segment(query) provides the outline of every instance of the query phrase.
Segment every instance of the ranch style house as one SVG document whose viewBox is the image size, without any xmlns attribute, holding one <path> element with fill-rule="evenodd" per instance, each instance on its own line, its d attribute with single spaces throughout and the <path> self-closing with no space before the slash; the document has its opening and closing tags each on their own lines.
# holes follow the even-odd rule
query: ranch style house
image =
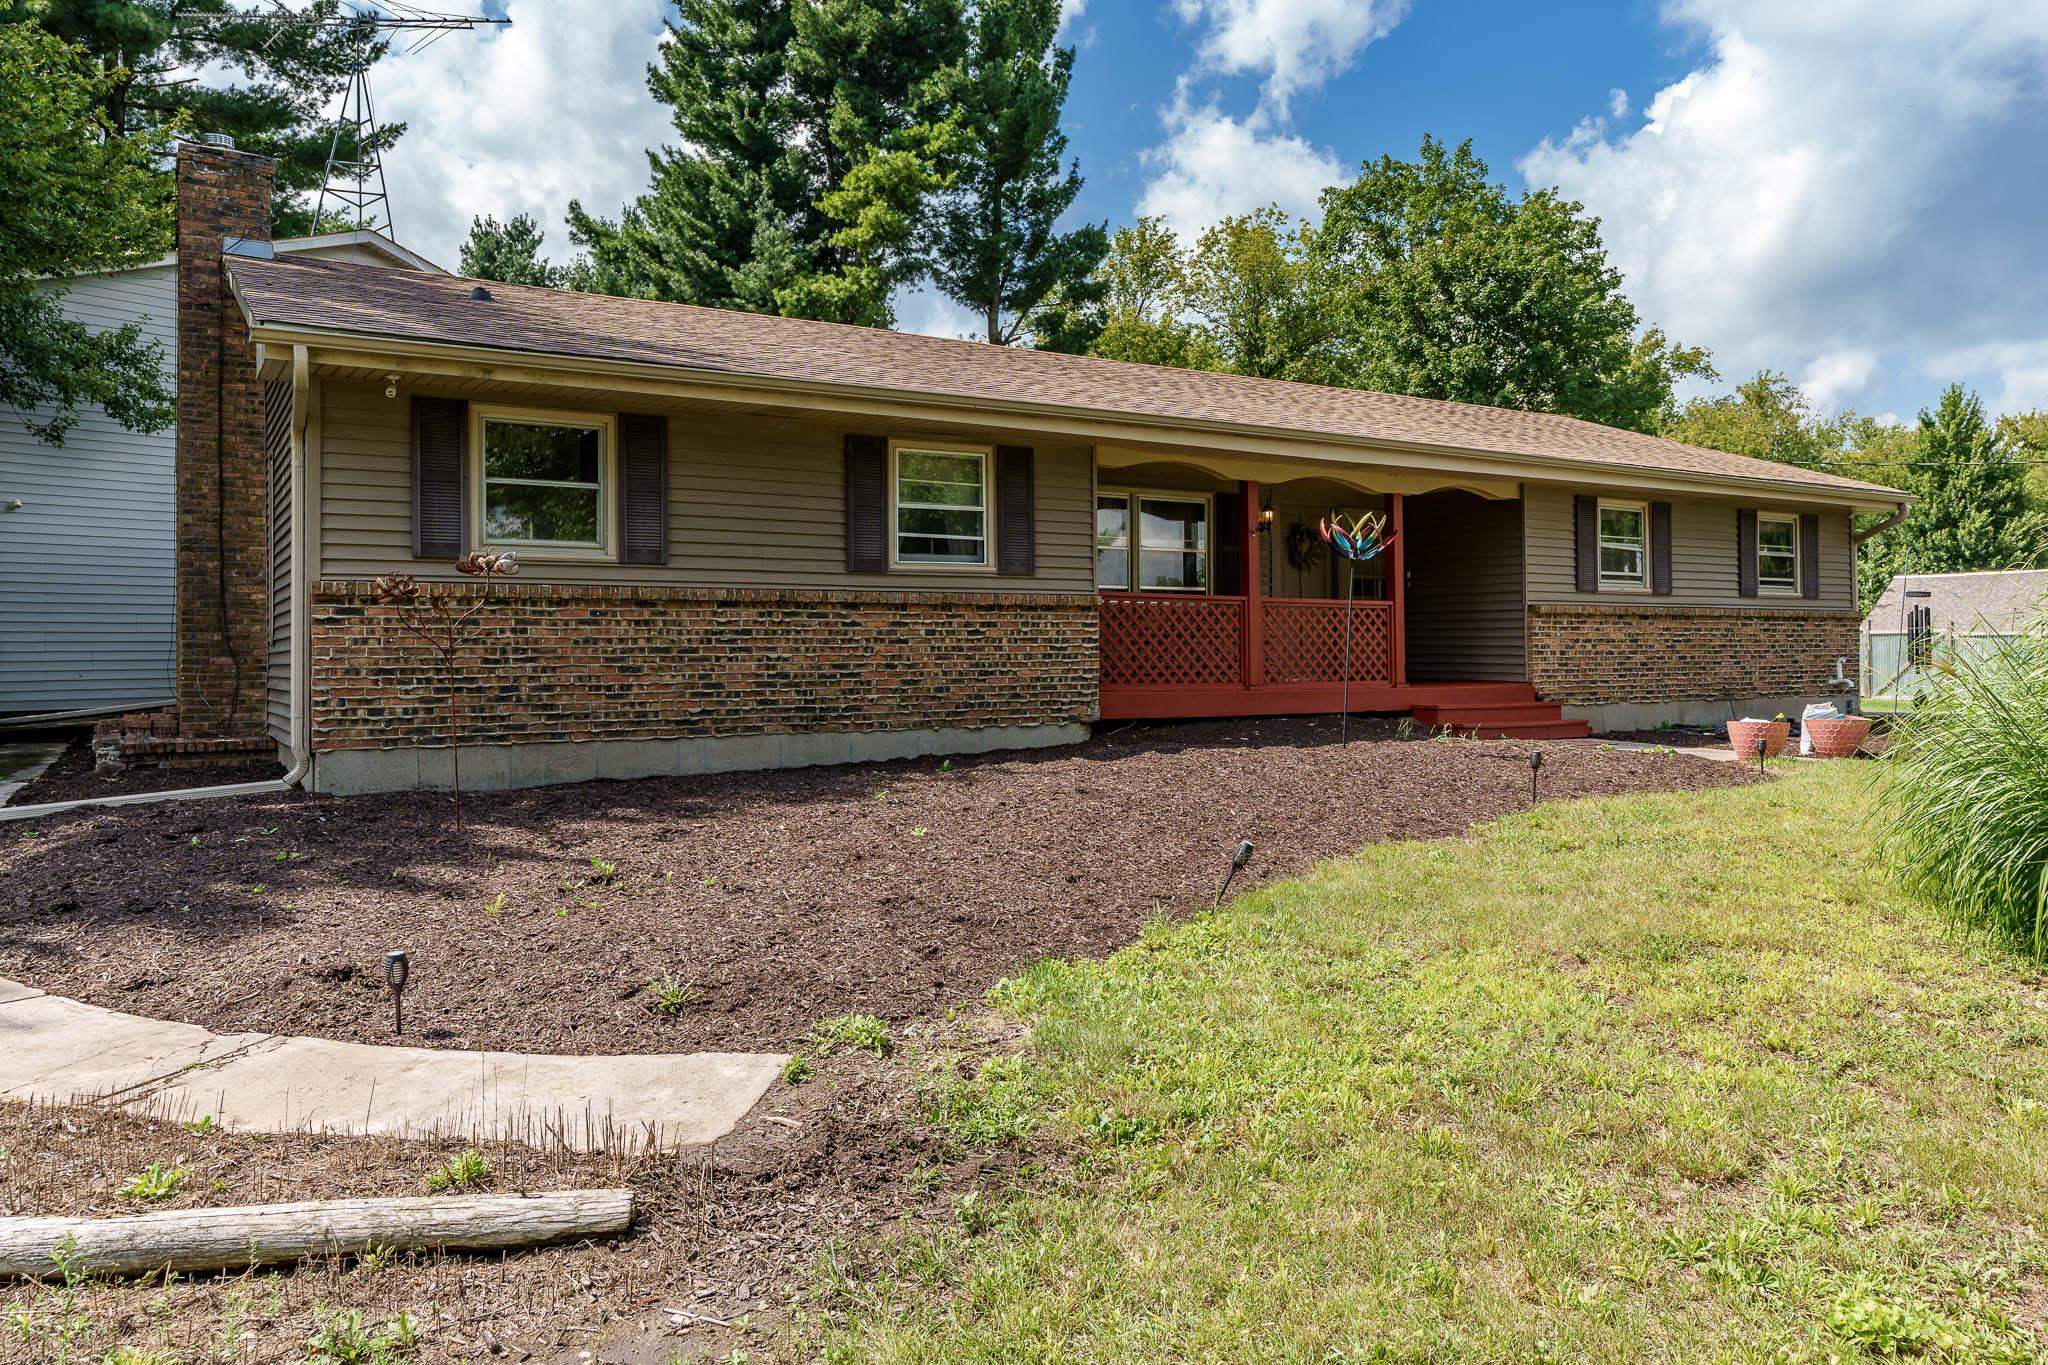
<svg viewBox="0 0 2048 1365">
<path fill-rule="evenodd" d="M 432 592 L 479 593 L 453 561 L 479 547 L 515 551 L 520 574 L 493 582 L 459 674 L 465 786 L 496 787 L 1060 744 L 1123 720 L 1375 711 L 1484 734 L 1538 737 L 1783 710 L 1824 695 L 1858 652 L 1853 516 L 1899 510 L 1898 490 L 1554 416 L 501 283 L 276 252 L 268 241 L 271 163 L 222 146 L 185 144 L 178 160 L 177 707 L 115 727 L 109 753 L 161 759 L 276 751 L 312 789 L 341 793 L 445 785 L 449 772 L 447 705 L 431 656 L 373 589 L 380 576 L 411 575 Z M 1329 513 L 1382 517 L 1392 544 L 1363 564 L 1333 557 L 1314 528 Z"/>
</svg>

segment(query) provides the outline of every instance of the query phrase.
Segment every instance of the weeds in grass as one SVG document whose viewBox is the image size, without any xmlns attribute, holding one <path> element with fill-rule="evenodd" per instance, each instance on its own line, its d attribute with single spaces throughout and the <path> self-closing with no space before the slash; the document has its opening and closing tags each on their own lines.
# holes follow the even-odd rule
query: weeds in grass
<svg viewBox="0 0 2048 1365">
<path fill-rule="evenodd" d="M 101 1365 L 181 1365 L 179 1358 L 171 1352 L 123 1345 L 115 1347 L 102 1358 Z"/>
<path fill-rule="evenodd" d="M 592 879 L 602 884 L 610 885 L 618 875 L 618 864 L 601 856 L 594 856 L 588 860 L 593 874 Z"/>
<path fill-rule="evenodd" d="M 184 1121 L 181 1125 L 185 1130 L 193 1134 L 202 1136 L 213 1132 L 217 1125 L 214 1115 L 207 1114 L 192 1120 Z"/>
<path fill-rule="evenodd" d="M 2048 964 L 2048 634 L 2030 633 L 2009 639 L 1981 659 L 1943 660 L 1922 705 L 1896 719 L 1879 810 L 1881 856 L 1905 885 L 1970 929 L 2000 937 Z"/>
<path fill-rule="evenodd" d="M 918 838 L 927 837 L 928 831 L 925 827 L 918 826 L 912 828 L 909 832 L 911 837 Z"/>
<path fill-rule="evenodd" d="M 888 1056 L 893 1050 L 893 1041 L 885 1022 L 873 1015 L 846 1015 L 823 1020 L 813 1027 L 811 1037 L 819 1052 L 827 1054 L 842 1046 L 869 1052 L 879 1057 Z"/>
<path fill-rule="evenodd" d="M 650 1006 L 656 1014 L 673 1017 L 701 998 L 703 992 L 697 985 L 671 973 L 665 972 L 648 982 L 645 988 L 650 998 Z"/>
<path fill-rule="evenodd" d="M 476 1188 L 486 1184 L 491 1178 L 491 1168 L 481 1152 L 475 1149 L 466 1149 L 439 1166 L 426 1177 L 425 1186 L 431 1194 Z"/>
<path fill-rule="evenodd" d="M 143 1202 L 151 1203 L 160 1202 L 173 1196 L 189 1177 L 190 1171 L 180 1163 L 165 1164 L 153 1161 L 141 1171 L 129 1177 L 118 1189 L 122 1195 Z"/>
<path fill-rule="evenodd" d="M 419 1342 L 417 1329 L 409 1314 L 402 1313 L 380 1327 L 367 1326 L 360 1310 L 333 1311 L 316 1310 L 320 1327 L 304 1342 L 308 1350 L 307 1365 L 387 1365 L 411 1354 Z"/>
<path fill-rule="evenodd" d="M 501 890 L 482 906 L 482 911 L 487 917 L 496 918 L 503 912 L 508 902 L 508 894 Z"/>
<path fill-rule="evenodd" d="M 782 1078 L 785 1083 L 794 1086 L 810 1080 L 814 1074 L 814 1066 L 806 1055 L 799 1053 L 791 1056 L 782 1070 Z"/>
</svg>

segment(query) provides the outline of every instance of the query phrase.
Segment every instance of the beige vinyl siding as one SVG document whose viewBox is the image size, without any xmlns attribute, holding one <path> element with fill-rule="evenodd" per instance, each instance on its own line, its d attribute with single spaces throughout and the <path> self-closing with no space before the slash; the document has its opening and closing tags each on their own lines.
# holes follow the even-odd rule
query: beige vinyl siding
<svg viewBox="0 0 2048 1365">
<path fill-rule="evenodd" d="M 1736 513 L 1742 507 L 1793 512 L 1811 509 L 1743 498 L 1664 498 L 1623 487 L 1566 487 L 1531 485 L 1524 487 L 1528 599 L 1531 603 L 1620 602 L 1643 605 L 1814 608 L 1853 608 L 1855 601 L 1850 515 L 1845 509 L 1820 511 L 1820 598 L 1768 593 L 1746 598 L 1739 593 Z M 1573 499 L 1577 493 L 1637 501 L 1662 500 L 1672 503 L 1672 592 L 1668 596 L 1618 592 L 1585 594 L 1575 591 Z"/>
<path fill-rule="evenodd" d="M 1034 448 L 1037 573 L 1030 577 L 925 570 L 853 575 L 844 570 L 843 427 L 821 422 L 683 411 L 669 414 L 669 562 L 658 566 L 526 561 L 521 577 L 535 581 L 731 587 L 855 587 L 957 591 L 1092 591 L 1092 451 L 1087 446 L 1041 442 L 1023 435 L 1000 442 Z M 380 386 L 335 382 L 324 386 L 321 545 L 322 576 L 360 579 L 399 571 L 425 576 L 453 576 L 445 566 L 411 558 L 410 395 L 386 399 Z"/>
<path fill-rule="evenodd" d="M 1527 679 L 1523 549 L 1523 504 L 1515 500 L 1489 500 L 1453 490 L 1405 499 L 1403 536 L 1408 583 L 1406 610 L 1406 672 L 1411 681 L 1521 681 Z"/>
</svg>

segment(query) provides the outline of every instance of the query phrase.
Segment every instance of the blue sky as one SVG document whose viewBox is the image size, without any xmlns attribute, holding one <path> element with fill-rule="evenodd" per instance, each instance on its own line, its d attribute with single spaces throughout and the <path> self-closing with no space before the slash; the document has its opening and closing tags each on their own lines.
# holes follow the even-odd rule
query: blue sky
<svg viewBox="0 0 2048 1365">
<path fill-rule="evenodd" d="M 1556 185 L 1603 217 L 1608 244 L 1645 319 L 1713 351 L 1727 383 L 1767 366 L 1788 372 L 1826 405 L 1908 418 L 1952 378 L 1971 382 L 2001 411 L 2048 402 L 2048 25 L 2045 0 L 1235 0 L 1068 0 L 1067 38 L 1079 48 L 1067 127 L 1088 184 L 1075 213 L 1114 224 L 1157 211 L 1184 233 L 1268 202 L 1311 213 L 1317 190 L 1383 153 L 1411 156 L 1423 135 L 1471 140 L 1505 183 Z M 643 148 L 671 134 L 641 81 L 666 12 L 665 0 L 491 0 L 515 21 L 509 29 L 449 40 L 378 69 L 379 112 L 413 125 L 389 162 L 398 235 L 450 265 L 472 213 L 532 213 L 549 227 L 549 251 L 567 254 L 561 211 L 571 197 L 608 213 L 645 184 Z M 901 326 L 956 335 L 972 329 L 964 312 L 930 295 L 903 300 Z"/>
</svg>

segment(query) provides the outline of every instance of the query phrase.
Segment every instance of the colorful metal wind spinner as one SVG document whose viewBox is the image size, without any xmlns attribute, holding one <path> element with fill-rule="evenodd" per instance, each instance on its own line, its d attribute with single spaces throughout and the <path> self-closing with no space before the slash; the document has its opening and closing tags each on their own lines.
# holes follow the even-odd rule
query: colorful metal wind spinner
<svg viewBox="0 0 2048 1365">
<path fill-rule="evenodd" d="M 1347 526 L 1340 512 L 1334 510 L 1320 520 L 1318 527 L 1321 537 L 1345 560 L 1347 582 L 1341 691 L 1340 742 L 1348 743 L 1349 687 L 1352 670 L 1353 598 L 1357 564 L 1377 557 L 1392 545 L 1399 533 L 1388 531 L 1387 520 L 1383 515 L 1370 512 L 1358 513 Z"/>
</svg>

